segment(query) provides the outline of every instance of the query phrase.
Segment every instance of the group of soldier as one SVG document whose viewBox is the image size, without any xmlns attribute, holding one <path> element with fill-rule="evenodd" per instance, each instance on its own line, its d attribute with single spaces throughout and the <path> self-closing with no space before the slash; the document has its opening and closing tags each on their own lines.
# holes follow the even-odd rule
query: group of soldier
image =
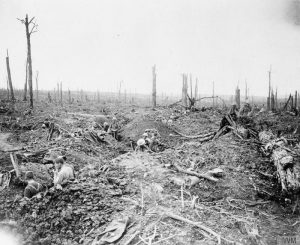
<svg viewBox="0 0 300 245">
<path fill-rule="evenodd" d="M 157 130 L 155 129 L 146 129 L 144 133 L 142 134 L 142 138 L 140 138 L 137 142 L 137 146 L 135 150 L 136 151 L 140 150 L 143 151 L 146 149 L 152 151 L 157 151 L 156 147 L 158 146 L 160 142 L 159 140 L 160 136 Z"/>
<path fill-rule="evenodd" d="M 56 156 L 51 160 L 54 164 L 55 169 L 53 173 L 53 187 L 56 189 L 62 189 L 62 186 L 66 185 L 69 181 L 75 179 L 74 169 L 72 165 L 66 163 L 66 157 L 60 156 Z M 24 197 L 30 198 L 39 193 L 45 190 L 45 188 L 42 184 L 35 180 L 34 175 L 32 171 L 27 171 L 25 174 L 25 183 L 27 184 L 24 191 Z M 104 122 L 103 127 L 104 132 L 113 135 L 111 136 L 118 140 L 118 134 L 119 126 L 116 117 L 113 117 L 111 123 Z"/>
<path fill-rule="evenodd" d="M 62 156 L 57 156 L 52 159 L 55 169 L 53 172 L 53 188 L 58 189 L 62 189 L 62 187 L 75 178 L 74 169 L 72 165 L 66 163 L 66 157 Z M 157 148 L 160 143 L 160 135 L 156 129 L 146 129 L 141 138 L 137 142 L 137 146 L 135 150 L 139 150 L 144 151 L 145 149 L 151 151 L 157 151 L 156 147 Z M 25 174 L 25 181 L 27 185 L 24 191 L 24 195 L 26 198 L 30 198 L 37 194 L 41 192 L 45 189 L 43 185 L 36 180 L 35 181 L 34 175 L 32 171 L 27 171 Z M 103 130 L 107 133 L 112 135 L 116 139 L 118 138 L 118 134 L 119 126 L 115 117 L 114 117 L 111 124 L 104 122 L 103 126 Z"/>
<path fill-rule="evenodd" d="M 73 166 L 67 163 L 66 162 L 66 157 L 62 156 L 59 156 L 54 159 L 53 160 L 55 169 L 53 175 L 54 175 L 53 180 L 53 188 L 59 189 L 61 190 L 63 186 L 67 184 L 69 180 L 74 180 L 75 177 L 74 170 Z M 34 179 L 34 175 L 32 171 L 27 171 L 25 174 L 25 180 L 27 184 L 24 191 L 24 195 L 26 198 L 30 198 L 37 194 L 41 192 L 45 189 L 43 185 Z"/>
</svg>

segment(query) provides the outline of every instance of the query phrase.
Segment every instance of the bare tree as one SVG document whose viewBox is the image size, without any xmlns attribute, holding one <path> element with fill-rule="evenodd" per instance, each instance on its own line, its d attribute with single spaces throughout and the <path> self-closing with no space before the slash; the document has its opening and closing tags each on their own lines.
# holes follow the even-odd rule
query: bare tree
<svg viewBox="0 0 300 245">
<path fill-rule="evenodd" d="M 195 100 L 199 99 L 198 98 L 198 78 L 196 78 L 195 90 L 194 95 Z"/>
<path fill-rule="evenodd" d="M 275 96 L 272 88 L 271 92 L 270 107 L 270 108 L 273 112 L 275 109 Z"/>
<path fill-rule="evenodd" d="M 119 102 L 121 102 L 121 88 L 123 81 L 120 81 L 119 85 L 118 98 Z"/>
<path fill-rule="evenodd" d="M 271 66 L 269 72 L 268 70 L 269 80 L 268 94 L 267 103 L 267 110 L 270 110 L 271 106 L 271 76 L 272 70 L 271 72 L 272 67 Z"/>
<path fill-rule="evenodd" d="M 52 103 L 52 100 L 50 92 L 48 92 L 48 99 L 49 103 Z"/>
<path fill-rule="evenodd" d="M 62 86 L 62 82 L 60 82 L 60 98 L 61 106 L 63 103 L 63 97 Z"/>
<path fill-rule="evenodd" d="M 8 49 L 7 51 L 6 63 L 7 69 L 7 74 L 8 82 L 10 90 L 11 100 L 13 101 L 15 100 L 14 95 L 14 93 L 12 83 L 10 68 L 9 64 L 9 60 Z"/>
<path fill-rule="evenodd" d="M 54 86 L 53 93 L 54 101 L 56 104 L 56 91 Z"/>
<path fill-rule="evenodd" d="M 7 79 L 7 100 L 11 99 L 10 98 L 9 91 L 9 87 L 8 76 Z"/>
<path fill-rule="evenodd" d="M 28 83 L 29 87 L 30 103 L 30 107 L 33 108 L 33 95 L 32 76 L 32 68 L 31 49 L 31 45 L 30 38 L 33 33 L 37 32 L 37 28 L 38 26 L 35 21 L 34 22 L 35 17 L 32 17 L 29 21 L 27 13 L 25 19 L 17 19 L 22 22 L 21 23 L 25 25 L 26 30 L 27 48 L 28 67 Z"/>
<path fill-rule="evenodd" d="M 277 88 L 276 86 L 275 100 L 275 107 L 277 111 L 278 109 L 278 103 L 277 92 Z"/>
<path fill-rule="evenodd" d="M 238 85 L 235 91 L 235 103 L 238 109 L 240 108 L 240 90 Z"/>
<path fill-rule="evenodd" d="M 57 83 L 57 96 L 58 100 L 57 100 L 59 104 L 60 100 L 60 90 L 59 83 Z"/>
<path fill-rule="evenodd" d="M 154 109 L 156 106 L 156 67 L 155 64 L 152 68 L 153 81 L 152 96 L 152 105 Z"/>
<path fill-rule="evenodd" d="M 28 75 L 28 56 L 26 59 L 26 72 L 25 79 L 24 90 L 23 101 L 27 101 L 27 89 Z"/>
<path fill-rule="evenodd" d="M 190 74 L 190 98 L 193 98 L 193 91 L 192 93 L 193 89 L 193 85 L 192 78 L 192 74 Z"/>
<path fill-rule="evenodd" d="M 39 73 L 37 70 L 36 75 L 36 98 L 37 102 L 39 98 L 38 99 L 39 95 L 38 97 L 39 94 L 38 89 L 38 79 Z"/>
<path fill-rule="evenodd" d="M 68 103 L 71 104 L 71 93 L 69 89 L 68 90 Z"/>
<path fill-rule="evenodd" d="M 182 102 L 184 107 L 187 108 L 188 106 L 188 83 L 187 79 L 188 79 L 186 74 L 182 74 L 183 81 L 182 90 Z"/>
</svg>

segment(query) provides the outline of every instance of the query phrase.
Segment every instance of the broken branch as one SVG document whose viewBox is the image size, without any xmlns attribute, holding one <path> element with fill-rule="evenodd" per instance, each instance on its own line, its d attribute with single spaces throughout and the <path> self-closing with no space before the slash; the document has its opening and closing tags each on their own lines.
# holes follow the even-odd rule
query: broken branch
<svg viewBox="0 0 300 245">
<path fill-rule="evenodd" d="M 210 228 L 203 225 L 198 222 L 195 222 L 185 218 L 172 213 L 164 213 L 165 216 L 173 219 L 178 220 L 191 225 L 194 226 L 195 226 L 216 237 L 218 244 L 221 244 L 221 236 L 217 233 L 215 232 L 211 229 Z"/>
<path fill-rule="evenodd" d="M 201 174 L 190 170 L 186 170 L 180 167 L 180 166 L 175 163 L 173 163 L 173 165 L 177 170 L 178 171 L 186 174 L 195 176 L 197 177 L 206 179 L 214 182 L 218 182 L 218 179 L 213 177 L 212 175 L 205 173 L 206 174 Z"/>
</svg>

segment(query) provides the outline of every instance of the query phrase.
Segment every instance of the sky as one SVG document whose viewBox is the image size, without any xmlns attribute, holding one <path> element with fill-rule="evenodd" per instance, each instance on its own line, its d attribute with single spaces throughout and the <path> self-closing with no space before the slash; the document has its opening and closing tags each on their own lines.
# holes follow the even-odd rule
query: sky
<svg viewBox="0 0 300 245">
<path fill-rule="evenodd" d="M 146 0 L 0 0 L 0 87 L 5 87 L 7 74 L 5 62 L 6 52 L 8 48 L 13 83 L 16 88 L 23 88 L 25 80 L 26 44 L 25 27 L 17 18 L 24 18 L 27 12 L 30 18 L 34 16 L 38 25 L 38 32 L 31 35 L 33 71 L 34 79 L 37 70 L 39 74 L 39 89 L 52 90 L 58 82 L 63 82 L 63 89 L 97 91 L 117 91 L 121 81 L 122 91 L 144 93 L 150 94 L 152 89 L 152 66 L 156 64 L 157 78 L 157 93 L 181 94 L 182 73 L 192 74 L 193 82 L 198 77 L 200 94 L 211 94 L 214 81 L 216 94 L 233 94 L 238 83 L 243 95 L 247 80 L 250 95 L 267 96 L 268 88 L 268 72 L 272 66 L 272 85 L 282 96 L 300 89 L 300 24 L 294 17 L 296 10 L 294 0 Z"/>
</svg>

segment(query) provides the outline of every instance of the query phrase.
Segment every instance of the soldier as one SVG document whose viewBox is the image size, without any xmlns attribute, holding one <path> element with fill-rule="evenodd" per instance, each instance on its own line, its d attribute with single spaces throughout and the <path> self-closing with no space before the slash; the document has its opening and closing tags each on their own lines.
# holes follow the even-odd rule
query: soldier
<svg viewBox="0 0 300 245">
<path fill-rule="evenodd" d="M 24 194 L 25 197 L 30 198 L 42 191 L 43 191 L 43 186 L 41 184 L 34 180 L 34 176 L 32 171 L 27 171 L 25 175 L 25 179 L 27 182 L 27 186 L 25 187 Z"/>
<path fill-rule="evenodd" d="M 62 189 L 62 186 L 66 184 L 70 180 L 74 180 L 75 177 L 74 170 L 73 166 L 69 165 L 70 164 L 65 163 L 65 158 L 61 156 L 55 159 L 54 183 L 54 186 L 58 189 Z"/>
<path fill-rule="evenodd" d="M 135 150 L 135 151 L 139 150 L 144 151 L 144 149 L 150 150 L 151 151 L 149 147 L 149 146 L 151 143 L 151 141 L 148 135 L 149 134 L 145 132 L 142 136 L 144 138 L 139 139 L 137 142 L 137 146 Z"/>
<path fill-rule="evenodd" d="M 145 139 L 145 144 L 148 146 L 150 146 L 151 142 L 151 140 L 148 134 L 149 133 L 143 133 L 143 136 L 142 134 L 144 141 Z"/>
<path fill-rule="evenodd" d="M 113 137 L 117 140 L 118 138 L 118 133 L 119 127 L 116 117 L 113 117 L 112 122 L 112 124 L 110 126 L 110 131 Z"/>
<path fill-rule="evenodd" d="M 109 128 L 109 124 L 106 122 L 104 122 L 103 127 L 104 131 L 107 132 Z"/>
</svg>

